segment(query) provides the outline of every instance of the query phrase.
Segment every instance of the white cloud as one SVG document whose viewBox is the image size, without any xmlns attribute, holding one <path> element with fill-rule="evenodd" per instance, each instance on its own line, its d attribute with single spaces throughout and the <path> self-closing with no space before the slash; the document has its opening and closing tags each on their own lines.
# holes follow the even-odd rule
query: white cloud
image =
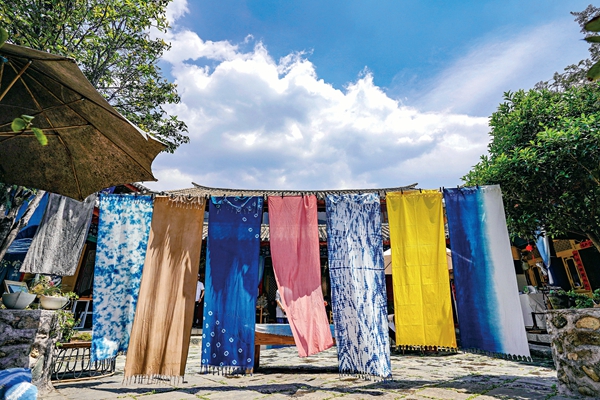
<svg viewBox="0 0 600 400">
<path fill-rule="evenodd" d="M 473 115 L 490 115 L 502 100 L 502 94 L 509 90 L 527 89 L 533 87 L 538 81 L 550 79 L 555 71 L 561 71 L 566 66 L 588 57 L 588 45 L 582 41 L 578 25 L 568 16 L 562 20 L 525 30 L 516 34 L 498 34 L 494 37 L 482 40 L 471 48 L 465 56 L 459 58 L 422 90 L 423 95 L 414 103 L 422 109 L 445 110 Z"/>
<path fill-rule="evenodd" d="M 168 4 L 166 12 L 167 19 L 171 25 L 175 23 L 175 21 L 184 15 L 189 11 L 187 3 L 187 0 L 173 0 Z"/>
<path fill-rule="evenodd" d="M 272 58 L 261 42 L 256 43 L 253 50 L 245 53 L 229 42 L 206 42 L 190 31 L 182 30 L 172 35 L 173 49 L 163 58 L 172 64 L 172 74 L 176 79 L 182 103 L 170 109 L 188 124 L 191 143 L 180 147 L 174 155 L 162 154 L 155 161 L 154 168 L 159 181 L 149 187 L 163 190 L 191 186 L 191 180 L 207 186 L 248 188 L 288 188 L 305 189 L 379 187 L 399 186 L 419 182 L 421 187 L 455 186 L 485 150 L 487 142 L 487 118 L 444 112 L 423 112 L 399 103 L 374 84 L 371 74 L 367 71 L 341 91 L 318 78 L 313 64 L 302 54 L 291 54 L 277 61 Z"/>
</svg>

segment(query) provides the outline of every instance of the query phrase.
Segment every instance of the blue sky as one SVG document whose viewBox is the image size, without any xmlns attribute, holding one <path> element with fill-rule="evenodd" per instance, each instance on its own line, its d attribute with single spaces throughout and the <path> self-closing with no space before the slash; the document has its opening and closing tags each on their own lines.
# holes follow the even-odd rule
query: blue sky
<svg viewBox="0 0 600 400">
<path fill-rule="evenodd" d="M 172 27 L 166 37 L 173 45 L 161 64 L 168 77 L 176 82 L 183 102 L 169 109 L 189 124 L 191 143 L 181 147 L 174 155 L 159 155 L 153 167 L 159 182 L 147 185 L 156 189 L 191 187 L 191 181 L 210 186 L 249 188 L 344 188 L 397 186 L 417 182 L 423 187 L 454 186 L 485 151 L 488 140 L 487 118 L 496 108 L 506 90 L 525 89 L 587 56 L 587 47 L 569 11 L 582 11 L 589 3 L 582 1 L 540 0 L 502 1 L 294 1 L 254 0 L 187 1 L 175 0 L 168 9 Z"/>
</svg>

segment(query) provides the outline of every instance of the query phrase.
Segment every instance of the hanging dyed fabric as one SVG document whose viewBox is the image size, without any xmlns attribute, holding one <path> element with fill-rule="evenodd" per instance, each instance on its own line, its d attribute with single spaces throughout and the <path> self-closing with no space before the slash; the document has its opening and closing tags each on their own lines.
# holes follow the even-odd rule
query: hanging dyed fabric
<svg viewBox="0 0 600 400">
<path fill-rule="evenodd" d="M 93 294 L 94 298 L 93 327 L 91 354 L 92 362 L 115 357 L 117 353 L 127 351 L 138 295 L 143 267 L 146 253 L 152 215 L 152 198 L 148 196 L 116 195 L 106 195 L 100 194 L 100 203 L 97 246 L 94 274 Z"/>
<path fill-rule="evenodd" d="M 209 205 L 208 239 L 207 246 L 205 295 L 203 325 L 202 358 L 201 362 L 205 371 L 215 371 L 228 374 L 239 373 L 251 373 L 254 365 L 254 348 L 256 304 L 258 289 L 258 269 L 261 226 L 263 203 L 262 197 L 211 197 Z"/>
<path fill-rule="evenodd" d="M 431 190 L 429 191 L 412 191 L 404 193 L 388 193 L 386 197 L 392 253 L 392 271 L 396 335 L 396 345 L 405 347 L 435 346 L 445 348 L 457 348 L 452 311 L 449 277 L 445 243 L 442 192 Z"/>
<path fill-rule="evenodd" d="M 391 377 L 390 350 L 387 317 L 387 305 L 383 256 L 380 205 L 379 195 L 374 194 L 356 194 L 352 195 L 327 195 L 326 201 L 329 267 L 332 292 L 332 303 L 340 373 L 351 375 L 373 376 L 387 379 Z"/>
<path fill-rule="evenodd" d="M 496 185 L 476 188 L 444 189 L 444 194 L 452 254 L 458 318 L 459 319 L 461 348 L 472 349 L 501 354 L 530 357 L 529 349 L 518 295 L 518 291 L 502 199 L 500 187 Z"/>
<path fill-rule="evenodd" d="M 199 268 L 205 203 L 204 198 L 187 199 L 181 195 L 174 198 L 160 196 L 155 199 L 147 252 L 139 295 L 125 367 L 125 380 L 150 383 L 168 380 L 177 384 L 183 377 L 187 360 L 194 309 L 197 277 Z"/>
<path fill-rule="evenodd" d="M 268 197 L 271 255 L 278 288 L 300 357 L 305 357 L 333 347 L 333 341 L 327 315 L 325 309 L 321 283 L 319 239 L 316 196 Z"/>
<path fill-rule="evenodd" d="M 48 274 L 67 276 L 74 275 L 76 270 L 87 235 L 97 197 L 96 194 L 92 194 L 82 202 L 60 195 L 49 193 L 48 202 L 37 232 L 33 240 L 21 267 L 20 272 Z"/>
</svg>

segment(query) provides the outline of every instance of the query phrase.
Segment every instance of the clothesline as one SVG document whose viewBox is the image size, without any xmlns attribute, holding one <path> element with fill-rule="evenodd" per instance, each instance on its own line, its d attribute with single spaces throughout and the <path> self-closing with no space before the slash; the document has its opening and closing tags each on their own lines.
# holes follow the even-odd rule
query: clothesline
<svg viewBox="0 0 600 400">
<path fill-rule="evenodd" d="M 160 194 L 167 195 L 181 195 L 195 197 L 226 196 L 261 196 L 266 199 L 269 196 L 305 196 L 312 195 L 316 196 L 318 200 L 324 200 L 328 195 L 351 194 L 359 194 L 374 193 L 378 194 L 383 200 L 388 192 L 399 192 L 411 190 L 418 190 L 417 183 L 404 186 L 388 188 L 354 189 L 337 189 L 315 190 L 258 190 L 244 189 L 216 188 L 203 186 L 193 182 L 194 188 L 181 189 L 163 192 Z"/>
</svg>

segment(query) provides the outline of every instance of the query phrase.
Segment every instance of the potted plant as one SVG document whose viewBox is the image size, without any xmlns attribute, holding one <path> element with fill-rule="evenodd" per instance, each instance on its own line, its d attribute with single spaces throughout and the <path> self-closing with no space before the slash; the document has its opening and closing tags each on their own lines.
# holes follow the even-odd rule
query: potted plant
<svg viewBox="0 0 600 400">
<path fill-rule="evenodd" d="M 38 295 L 40 298 L 40 304 L 43 309 L 54 310 L 62 309 L 71 299 L 74 300 L 79 297 L 73 292 L 63 292 L 59 284 L 55 284 L 48 276 L 42 276 L 33 282 L 31 292 Z"/>
</svg>

